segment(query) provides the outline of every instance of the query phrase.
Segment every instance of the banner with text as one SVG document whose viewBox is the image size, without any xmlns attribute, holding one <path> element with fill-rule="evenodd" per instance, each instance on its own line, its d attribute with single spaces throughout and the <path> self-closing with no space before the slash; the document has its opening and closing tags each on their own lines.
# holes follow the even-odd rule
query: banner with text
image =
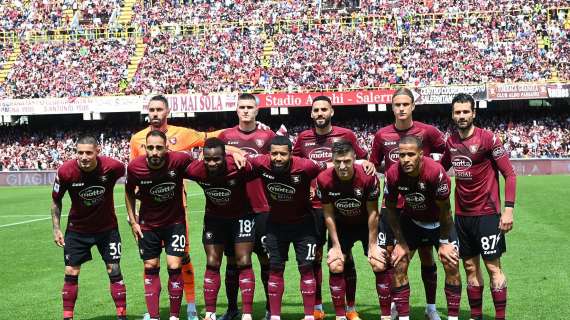
<svg viewBox="0 0 570 320">
<path fill-rule="evenodd" d="M 314 98 L 321 95 L 328 96 L 332 101 L 333 105 L 337 106 L 350 105 L 383 104 L 387 104 L 391 103 L 391 97 L 395 90 L 393 89 L 384 89 L 380 90 L 363 90 L 343 92 L 322 92 L 300 93 L 287 93 L 261 94 L 257 95 L 259 99 L 259 108 L 282 107 L 304 107 L 311 106 Z"/>
<path fill-rule="evenodd" d="M 210 95 L 188 94 L 166 95 L 167 99 L 168 99 L 171 112 L 218 112 L 235 111 L 237 107 L 237 94 L 229 93 L 225 94 L 214 94 Z M 143 113 L 148 113 L 148 100 L 151 98 L 148 96 L 143 108 Z"/>
<path fill-rule="evenodd" d="M 463 93 L 472 95 L 476 101 L 485 100 L 487 97 L 486 85 L 482 84 L 480 85 L 450 86 L 423 87 L 414 89 L 416 96 L 416 104 L 451 104 L 453 97 L 459 93 Z"/>
<path fill-rule="evenodd" d="M 546 84 L 538 84 L 516 83 L 505 83 L 501 84 L 487 84 L 488 98 L 490 100 L 515 100 L 538 99 L 543 99 L 548 98 L 547 88 Z"/>
<path fill-rule="evenodd" d="M 549 84 L 548 86 L 547 84 L 547 89 L 549 98 L 566 98 L 570 97 L 570 84 Z"/>
</svg>

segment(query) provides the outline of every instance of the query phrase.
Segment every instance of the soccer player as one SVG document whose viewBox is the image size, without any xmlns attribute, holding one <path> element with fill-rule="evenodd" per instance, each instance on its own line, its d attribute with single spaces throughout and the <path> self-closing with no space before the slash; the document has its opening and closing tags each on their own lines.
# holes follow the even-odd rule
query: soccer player
<svg viewBox="0 0 570 320">
<path fill-rule="evenodd" d="M 490 277 L 490 289 L 495 308 L 495 319 L 504 319 L 506 314 L 507 294 L 507 283 L 501 264 L 500 257 L 506 250 L 505 234 L 512 229 L 516 187 L 516 176 L 508 156 L 502 145 L 501 140 L 490 131 L 474 126 L 474 120 L 476 115 L 474 98 L 465 94 L 458 94 L 452 101 L 452 118 L 458 130 L 446 140 L 446 150 L 442 162 L 445 168 L 453 167 L 455 174 L 455 208 L 456 218 L 455 223 L 460 243 L 460 252 L 467 278 L 467 294 L 471 310 L 471 319 L 482 319 L 482 308 L 483 280 L 480 264 L 480 255 Z M 505 210 L 501 213 L 499 185 L 499 170 L 505 179 Z"/>
<path fill-rule="evenodd" d="M 119 161 L 106 157 L 98 156 L 100 150 L 96 139 L 89 136 L 78 138 L 76 146 L 76 159 L 67 161 L 58 169 L 53 187 L 51 212 L 52 218 L 54 240 L 57 245 L 64 248 L 65 275 L 62 292 L 63 304 L 63 319 L 72 320 L 74 316 L 74 308 L 78 293 L 78 279 L 82 264 L 92 259 L 91 252 L 92 246 L 96 245 L 105 263 L 110 281 L 110 292 L 115 303 L 118 319 L 126 319 L 126 289 L 120 267 L 121 249 L 121 241 L 114 207 L 113 190 L 117 180 L 125 175 L 125 166 Z M 70 193 L 71 203 L 65 235 L 61 232 L 60 223 L 62 207 L 62 199 L 66 192 Z"/>
<path fill-rule="evenodd" d="M 392 108 L 395 118 L 395 123 L 379 129 L 375 135 L 370 157 L 370 161 L 379 169 L 384 161 L 384 172 L 388 171 L 393 165 L 397 165 L 399 161 L 398 152 L 398 140 L 407 135 L 415 135 L 422 140 L 423 156 L 429 156 L 433 153 L 443 154 L 445 143 L 443 134 L 435 127 L 413 120 L 412 115 L 415 108 L 413 92 L 406 88 L 401 88 L 392 95 Z M 417 248 L 421 263 L 421 274 L 424 285 L 427 305 L 425 311 L 426 317 L 430 320 L 440 320 L 436 308 L 437 270 L 431 246 Z M 390 308 L 392 301 L 391 297 L 392 269 L 389 268 L 380 274 L 382 281 L 380 298 L 382 319 L 389 319 L 392 312 L 392 318 L 396 316 L 395 304 Z M 385 246 L 390 254 L 394 247 L 394 238 L 387 219 L 387 212 L 383 203 L 381 210 L 381 220 L 379 224 L 380 242 Z M 404 205 L 404 199 L 400 197 L 398 201 L 397 210 L 401 210 Z"/>
<path fill-rule="evenodd" d="M 276 135 L 270 130 L 263 130 L 257 127 L 256 122 L 256 118 L 258 110 L 256 97 L 247 93 L 243 93 L 238 98 L 237 116 L 239 121 L 237 126 L 225 130 L 217 137 L 227 144 L 238 148 L 250 155 L 268 154 L 271 140 Z M 255 245 L 254 250 L 259 260 L 261 272 L 261 278 L 266 296 L 266 309 L 265 320 L 269 320 L 270 316 L 269 311 L 269 300 L 267 294 L 267 284 L 269 276 L 269 260 L 263 244 L 265 240 L 265 227 L 269 210 L 269 206 L 263 190 L 263 184 L 260 178 L 247 183 L 247 196 L 255 214 Z M 219 320 L 231 320 L 235 318 L 239 315 L 237 304 L 238 278 L 238 272 L 234 257 L 228 257 L 228 261 L 226 265 L 225 282 L 227 301 L 228 299 L 228 310 Z"/>
<path fill-rule="evenodd" d="M 334 168 L 330 168 L 320 174 L 317 179 L 317 192 L 322 202 L 325 220 L 329 235 L 329 249 L 327 262 L 330 272 L 329 283 L 337 320 L 346 319 L 345 298 L 346 285 L 343 270 L 346 259 L 351 253 L 352 248 L 356 242 L 360 241 L 372 267 L 375 273 L 381 271 L 385 263 L 385 258 L 377 245 L 379 184 L 376 176 L 367 175 L 361 165 L 355 164 L 355 153 L 352 144 L 344 139 L 333 143 L 332 151 Z"/>
<path fill-rule="evenodd" d="M 224 251 L 229 251 L 231 257 L 235 257 L 236 265 L 242 297 L 242 320 L 252 320 L 252 308 L 255 285 L 255 279 L 252 267 L 251 255 L 254 246 L 255 232 L 255 223 L 251 205 L 246 199 L 247 195 L 246 183 L 254 178 L 252 167 L 248 164 L 240 169 L 231 155 L 226 155 L 224 142 L 217 138 L 210 138 L 205 141 L 203 156 L 204 160 L 194 162 L 186 169 L 186 177 L 197 182 L 203 190 L 206 198 L 203 234 L 202 239 L 207 258 L 207 264 L 204 279 L 204 295 L 206 311 L 206 320 L 216 320 L 216 309 L 217 297 L 220 287 L 220 268 Z"/>
<path fill-rule="evenodd" d="M 291 141 L 287 137 L 277 136 L 271 140 L 270 155 L 260 155 L 249 159 L 257 175 L 262 178 L 267 199 L 270 206 L 270 214 L 266 225 L 267 231 L 265 244 L 269 254 L 270 264 L 270 271 L 268 287 L 270 303 L 271 320 L 280 320 L 282 298 L 284 290 L 284 279 L 283 275 L 291 242 L 294 247 L 299 271 L 301 275 L 300 280 L 301 292 L 303 300 L 305 320 L 314 320 L 313 311 L 315 300 L 315 289 L 316 285 L 313 270 L 317 244 L 316 232 L 309 198 L 311 181 L 326 167 L 326 163 L 320 163 L 291 155 L 292 147 Z"/>
<path fill-rule="evenodd" d="M 311 111 L 311 117 L 314 123 L 314 128 L 304 131 L 300 133 L 293 148 L 293 155 L 306 158 L 317 161 L 321 161 L 330 163 L 332 160 L 332 154 L 331 149 L 333 142 L 344 139 L 350 142 L 355 150 L 356 159 L 366 159 L 367 153 L 358 145 L 355 134 L 351 130 L 331 125 L 331 120 L 334 113 L 331 100 L 326 96 L 317 96 L 313 101 Z M 318 235 L 318 240 L 314 270 L 317 283 L 315 308 L 314 313 L 315 319 L 323 319 L 325 316 L 322 306 L 322 253 L 323 247 L 326 241 L 326 229 L 324 221 L 322 207 L 319 199 L 313 196 L 316 181 L 313 181 L 311 193 L 312 199 L 312 204 Z M 359 316 L 355 308 L 356 284 L 356 272 L 352 255 L 348 255 L 344 268 L 344 273 L 346 284 L 347 316 L 350 320 L 358 320 Z M 375 174 L 374 165 L 365 161 L 362 163 L 367 174 Z"/>
<path fill-rule="evenodd" d="M 430 158 L 423 156 L 422 141 L 416 136 L 410 135 L 401 138 L 398 145 L 399 149 L 399 165 L 394 165 L 386 172 L 385 187 L 385 202 L 388 215 L 388 219 L 396 241 L 391 257 L 392 264 L 394 268 L 394 285 L 392 293 L 400 320 L 409 320 L 409 304 L 410 290 L 408 276 L 408 267 L 415 250 L 420 247 L 433 246 L 438 248 L 439 257 L 444 267 L 446 276 L 445 283 L 445 293 L 447 301 L 449 320 L 458 320 L 461 294 L 461 283 L 458 265 L 459 257 L 457 237 L 454 228 L 450 206 L 450 180 L 441 165 Z M 404 208 L 399 212 L 396 207 L 400 194 L 405 200 Z"/>
<path fill-rule="evenodd" d="M 161 286 L 159 273 L 160 269 L 160 255 L 164 244 L 169 277 L 168 286 L 170 302 L 170 319 L 175 320 L 179 317 L 183 287 L 181 270 L 186 244 L 186 219 L 185 210 L 182 199 L 183 195 L 183 179 L 186 169 L 192 161 L 191 156 L 186 153 L 167 151 L 167 137 L 162 131 L 152 130 L 147 134 L 145 146 L 147 156 L 140 156 L 131 161 L 127 168 L 127 183 L 125 189 L 127 211 L 130 218 L 132 231 L 139 247 L 140 255 L 144 263 L 144 279 L 145 297 L 150 319 L 159 319 L 159 305 Z M 141 201 L 140 216 L 135 217 L 135 197 Z"/>
<path fill-rule="evenodd" d="M 159 130 L 165 133 L 168 143 L 168 149 L 171 151 L 183 151 L 190 152 L 195 147 L 199 147 L 203 146 L 205 139 L 210 136 L 216 137 L 221 131 L 211 132 L 209 133 L 196 131 L 189 128 L 180 127 L 167 124 L 167 119 L 169 115 L 170 111 L 167 98 L 161 95 L 156 95 L 149 100 L 148 107 L 149 114 L 148 114 L 150 126 L 136 133 L 131 137 L 130 144 L 130 159 L 131 161 L 137 157 L 146 155 L 146 138 L 148 133 L 153 130 Z M 184 283 L 184 289 L 187 305 L 187 310 L 188 320 L 198 320 L 195 302 L 194 273 L 194 269 L 189 254 L 189 243 L 186 243 L 186 253 L 183 260 L 182 271 L 182 275 Z M 185 193 L 181 200 L 186 206 L 186 198 Z"/>
</svg>

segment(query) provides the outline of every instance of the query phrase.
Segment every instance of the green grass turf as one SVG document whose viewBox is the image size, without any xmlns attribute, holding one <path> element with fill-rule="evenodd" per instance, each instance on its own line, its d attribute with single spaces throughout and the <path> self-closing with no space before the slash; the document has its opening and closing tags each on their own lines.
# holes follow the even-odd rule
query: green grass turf
<svg viewBox="0 0 570 320">
<path fill-rule="evenodd" d="M 569 273 L 570 255 L 570 221 L 569 217 L 570 176 L 533 176 L 518 178 L 518 195 L 514 231 L 508 235 L 508 252 L 502 259 L 509 285 L 508 317 L 512 319 L 563 319 L 570 314 L 570 277 Z M 60 290 L 63 282 L 63 251 L 52 243 L 50 212 L 50 187 L 22 187 L 18 188 L 0 188 L 0 268 L 0 319 L 59 319 L 61 314 Z M 108 278 L 98 252 L 93 249 L 94 260 L 82 266 L 78 301 L 76 307 L 76 319 L 114 319 L 114 308 L 108 289 Z M 128 292 L 128 312 L 132 319 L 138 319 L 145 311 L 141 262 L 126 219 L 126 212 L 123 202 L 123 186 L 118 186 L 115 190 L 117 210 L 123 242 L 122 268 Z M 197 274 L 196 289 L 199 309 L 203 310 L 202 286 L 205 258 L 200 239 L 204 200 L 198 187 L 194 183 L 189 192 L 192 257 Z M 378 305 L 373 276 L 359 246 L 354 249 L 358 273 L 357 306 L 364 320 L 378 319 Z M 283 318 L 296 320 L 302 318 L 302 305 L 294 256 L 291 252 L 286 271 L 286 288 L 283 307 Z M 423 319 L 424 295 L 417 256 L 410 267 L 412 319 Z M 161 306 L 163 319 L 168 319 L 168 305 L 166 279 L 166 268 L 163 264 L 161 275 L 163 283 Z M 328 286 L 328 272 L 324 271 L 323 299 L 328 318 L 334 319 Z M 261 318 L 264 311 L 263 289 L 259 281 L 256 292 L 254 318 Z M 443 292 L 443 268 L 439 265 L 438 311 L 445 316 L 445 298 Z M 486 318 L 492 318 L 494 311 L 487 284 L 484 296 L 484 311 Z M 469 318 L 467 297 L 463 288 L 461 319 Z M 218 315 L 225 311 L 225 296 L 223 286 L 219 296 Z M 43 220 L 9 226 L 5 225 L 43 218 Z M 69 202 L 64 203 L 64 213 L 69 209 Z"/>
</svg>

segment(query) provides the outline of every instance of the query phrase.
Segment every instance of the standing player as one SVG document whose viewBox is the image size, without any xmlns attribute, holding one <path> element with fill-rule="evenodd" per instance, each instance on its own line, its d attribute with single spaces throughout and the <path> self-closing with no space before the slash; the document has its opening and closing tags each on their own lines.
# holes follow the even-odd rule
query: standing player
<svg viewBox="0 0 570 320">
<path fill-rule="evenodd" d="M 256 117 L 258 113 L 257 101 L 254 95 L 243 93 L 238 98 L 238 102 L 237 113 L 239 121 L 237 126 L 225 130 L 217 137 L 228 145 L 239 148 L 243 151 L 250 155 L 268 154 L 271 140 L 276 135 L 270 130 L 262 130 L 256 127 Z M 255 214 L 255 231 L 256 235 L 254 251 L 257 255 L 260 265 L 262 281 L 266 296 L 266 314 L 265 319 L 269 320 L 269 300 L 267 294 L 267 284 L 269 276 L 269 260 L 263 245 L 265 238 L 265 227 L 269 211 L 269 207 L 263 191 L 263 184 L 260 178 L 247 183 L 247 196 Z M 228 262 L 226 265 L 225 281 L 228 304 L 228 310 L 219 320 L 231 320 L 237 317 L 239 314 L 237 307 L 238 275 L 238 271 L 233 257 L 228 257 Z"/>
<path fill-rule="evenodd" d="M 220 268 L 224 251 L 229 252 L 229 256 L 234 257 L 238 275 L 239 285 L 242 295 L 242 320 L 252 320 L 252 308 L 255 285 L 255 279 L 252 267 L 251 255 L 254 246 L 255 232 L 255 222 L 250 203 L 246 201 L 247 195 L 246 183 L 254 178 L 250 163 L 240 169 L 231 155 L 226 155 L 224 142 L 216 138 L 208 138 L 204 146 L 204 160 L 193 162 L 186 171 L 186 177 L 197 182 L 203 189 L 206 199 L 203 234 L 202 239 L 207 258 L 207 265 L 204 280 L 204 295 L 207 320 L 215 320 L 217 296 L 220 288 Z"/>
<path fill-rule="evenodd" d="M 115 303 L 118 319 L 126 319 L 126 290 L 120 268 L 121 242 L 114 206 L 113 191 L 117 180 L 125 175 L 125 167 L 121 162 L 107 157 L 99 157 L 99 147 L 96 139 L 86 135 L 78 140 L 76 146 L 76 159 L 67 161 L 58 169 L 53 188 L 51 213 L 52 217 L 54 240 L 57 245 L 64 248 L 65 272 L 64 285 L 62 290 L 63 306 L 63 318 L 68 320 L 73 319 L 75 304 L 78 292 L 78 281 L 81 265 L 92 259 L 91 252 L 91 247 L 96 245 L 106 265 L 110 281 L 110 287 L 111 295 Z M 62 233 L 60 226 L 62 199 L 67 191 L 70 195 L 71 203 L 65 236 Z"/>
<path fill-rule="evenodd" d="M 410 290 L 408 276 L 408 267 L 413 253 L 417 248 L 431 246 L 438 248 L 438 252 L 446 274 L 445 285 L 445 291 L 448 309 L 448 320 L 458 320 L 461 295 L 461 283 L 458 265 L 459 257 L 457 238 L 453 225 L 450 206 L 450 180 L 441 165 L 430 158 L 423 156 L 422 141 L 416 136 L 410 135 L 402 138 L 399 142 L 399 165 L 392 166 L 386 173 L 385 188 L 385 202 L 388 213 L 388 219 L 395 238 L 396 242 L 391 258 L 394 268 L 394 287 L 392 292 L 400 320 L 409 320 L 409 304 Z M 397 204 L 400 194 L 405 200 L 405 204 L 400 213 L 397 209 Z"/>
<path fill-rule="evenodd" d="M 329 250 L 327 262 L 330 270 L 329 283 L 337 320 L 346 319 L 345 298 L 346 283 L 343 273 L 345 260 L 351 253 L 352 248 L 356 242 L 360 241 L 372 267 L 375 273 L 381 271 L 385 263 L 385 259 L 377 245 L 379 184 L 376 176 L 367 175 L 361 165 L 355 164 L 355 153 L 351 143 L 345 140 L 341 140 L 334 143 L 332 148 L 334 168 L 329 168 L 317 177 L 317 193 L 320 197 L 322 202 L 325 220 L 329 235 Z"/>
<path fill-rule="evenodd" d="M 292 144 L 288 138 L 281 136 L 277 136 L 271 140 L 270 155 L 261 155 L 250 159 L 251 163 L 258 175 L 262 178 L 266 195 L 270 206 L 270 215 L 266 226 L 267 232 L 265 245 L 269 253 L 270 265 L 270 273 L 268 287 L 272 320 L 280 320 L 282 298 L 284 290 L 284 279 L 283 275 L 291 242 L 295 249 L 300 277 L 301 292 L 303 300 L 305 320 L 314 320 L 313 311 L 315 300 L 315 277 L 313 271 L 317 242 L 314 221 L 311 210 L 311 204 L 309 199 L 311 182 L 326 167 L 326 163 L 317 163 L 307 159 L 291 156 Z"/>
<path fill-rule="evenodd" d="M 183 179 L 186 169 L 192 160 L 191 156 L 185 153 L 167 151 L 167 137 L 162 131 L 154 130 L 147 134 L 145 146 L 146 150 L 146 156 L 139 156 L 130 162 L 127 169 L 127 183 L 125 189 L 127 209 L 131 223 L 132 230 L 139 247 L 140 255 L 144 263 L 144 279 L 145 297 L 150 319 L 159 319 L 159 305 L 161 286 L 159 273 L 160 269 L 160 254 L 164 243 L 169 276 L 170 320 L 176 320 L 179 316 L 183 289 L 181 270 L 186 244 L 186 219 L 185 210 L 182 199 L 183 195 Z M 140 214 L 137 219 L 135 215 L 135 197 L 141 201 Z"/>
<path fill-rule="evenodd" d="M 326 96 L 317 96 L 313 101 L 311 112 L 311 117 L 314 123 L 314 128 L 301 132 L 296 141 L 293 151 L 293 155 L 306 158 L 317 161 L 332 162 L 332 155 L 331 148 L 333 143 L 341 139 L 345 139 L 351 143 L 355 151 L 356 159 L 366 159 L 367 153 L 359 146 L 355 135 L 351 130 L 331 125 L 331 119 L 334 114 L 331 100 Z M 314 266 L 314 271 L 317 283 L 315 308 L 314 313 L 315 319 L 323 319 L 325 316 L 322 306 L 322 253 L 323 247 L 326 241 L 326 231 L 321 203 L 316 197 L 312 196 L 312 205 L 314 213 L 318 235 L 318 241 L 317 254 Z M 344 267 L 344 273 L 346 284 L 347 316 L 350 320 L 355 320 L 360 319 L 355 309 L 356 281 L 356 272 L 353 259 L 351 255 L 349 255 Z M 364 164 L 367 174 L 374 174 L 374 166 L 366 161 Z M 315 180 L 312 185 L 313 191 L 316 184 Z"/>
<path fill-rule="evenodd" d="M 471 319 L 482 319 L 482 307 L 483 281 L 479 256 L 481 256 L 490 277 L 490 287 L 497 319 L 504 319 L 506 314 L 507 294 L 507 282 L 501 266 L 500 256 L 506 251 L 505 234 L 512 229 L 516 187 L 516 176 L 508 156 L 499 138 L 489 131 L 476 127 L 473 123 L 476 115 L 474 98 L 465 94 L 459 94 L 452 100 L 452 118 L 458 130 L 447 140 L 445 153 L 442 162 L 445 168 L 454 167 L 456 184 L 455 195 L 456 228 L 461 245 L 460 251 L 467 277 L 467 293 L 471 310 Z M 499 182 L 499 170 L 505 179 L 505 208 L 501 215 Z"/>
<path fill-rule="evenodd" d="M 380 166 L 384 161 L 384 172 L 388 171 L 393 165 L 397 165 L 399 161 L 398 152 L 398 143 L 401 137 L 412 135 L 419 137 L 422 142 L 424 156 L 429 156 L 433 153 L 443 154 L 445 143 L 443 134 L 434 127 L 412 119 L 412 114 L 415 108 L 413 92 L 406 88 L 401 88 L 392 95 L 392 108 L 395 118 L 394 124 L 382 128 L 375 133 L 370 159 L 380 171 Z M 435 261 L 433 257 L 431 245 L 418 248 L 421 264 L 421 274 L 424 285 L 427 305 L 425 311 L 426 317 L 430 320 L 436 320 L 440 319 L 436 309 L 437 274 Z M 392 272 L 390 267 L 379 275 L 382 279 L 380 299 L 381 303 L 381 312 L 383 319 L 389 319 L 390 315 Z M 380 234 L 380 242 L 385 245 L 390 254 L 393 249 L 394 238 L 387 221 L 387 214 L 384 204 L 381 209 Z M 402 210 L 405 201 L 401 197 L 398 201 L 397 210 Z"/>
<path fill-rule="evenodd" d="M 189 128 L 180 127 L 167 124 L 167 119 L 169 115 L 170 111 L 167 98 L 161 95 L 152 96 L 148 104 L 150 126 L 134 134 L 130 141 L 130 160 L 146 154 L 145 146 L 147 134 L 153 130 L 158 130 L 164 132 L 167 138 L 169 151 L 185 151 L 190 152 L 195 147 L 202 147 L 207 136 L 217 136 L 221 131 L 208 133 L 204 132 L 199 132 Z M 185 253 L 183 261 L 182 272 L 185 295 L 187 303 L 188 320 L 198 320 L 195 302 L 194 273 L 194 269 L 189 256 L 189 243 L 186 243 Z M 186 206 L 186 198 L 185 193 L 181 200 Z"/>
</svg>

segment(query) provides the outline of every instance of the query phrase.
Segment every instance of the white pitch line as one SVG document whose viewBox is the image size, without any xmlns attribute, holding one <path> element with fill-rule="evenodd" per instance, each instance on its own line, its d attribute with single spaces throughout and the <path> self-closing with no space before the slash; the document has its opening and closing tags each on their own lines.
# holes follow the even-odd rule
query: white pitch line
<svg viewBox="0 0 570 320">
<path fill-rule="evenodd" d="M 51 215 L 47 217 L 46 218 L 43 214 L 44 218 L 33 219 L 20 222 L 12 223 L 8 224 L 0 225 L 0 228 L 8 227 L 18 225 L 30 223 L 39 221 L 51 219 Z M 118 205 L 114 208 L 125 207 L 124 203 L 123 205 Z M 29 215 L 21 215 L 20 217 L 31 216 Z M 67 217 L 68 215 L 66 214 L 64 215 L 61 216 L 63 217 Z M 36 216 L 38 215 L 34 215 L 32 216 Z"/>
</svg>

